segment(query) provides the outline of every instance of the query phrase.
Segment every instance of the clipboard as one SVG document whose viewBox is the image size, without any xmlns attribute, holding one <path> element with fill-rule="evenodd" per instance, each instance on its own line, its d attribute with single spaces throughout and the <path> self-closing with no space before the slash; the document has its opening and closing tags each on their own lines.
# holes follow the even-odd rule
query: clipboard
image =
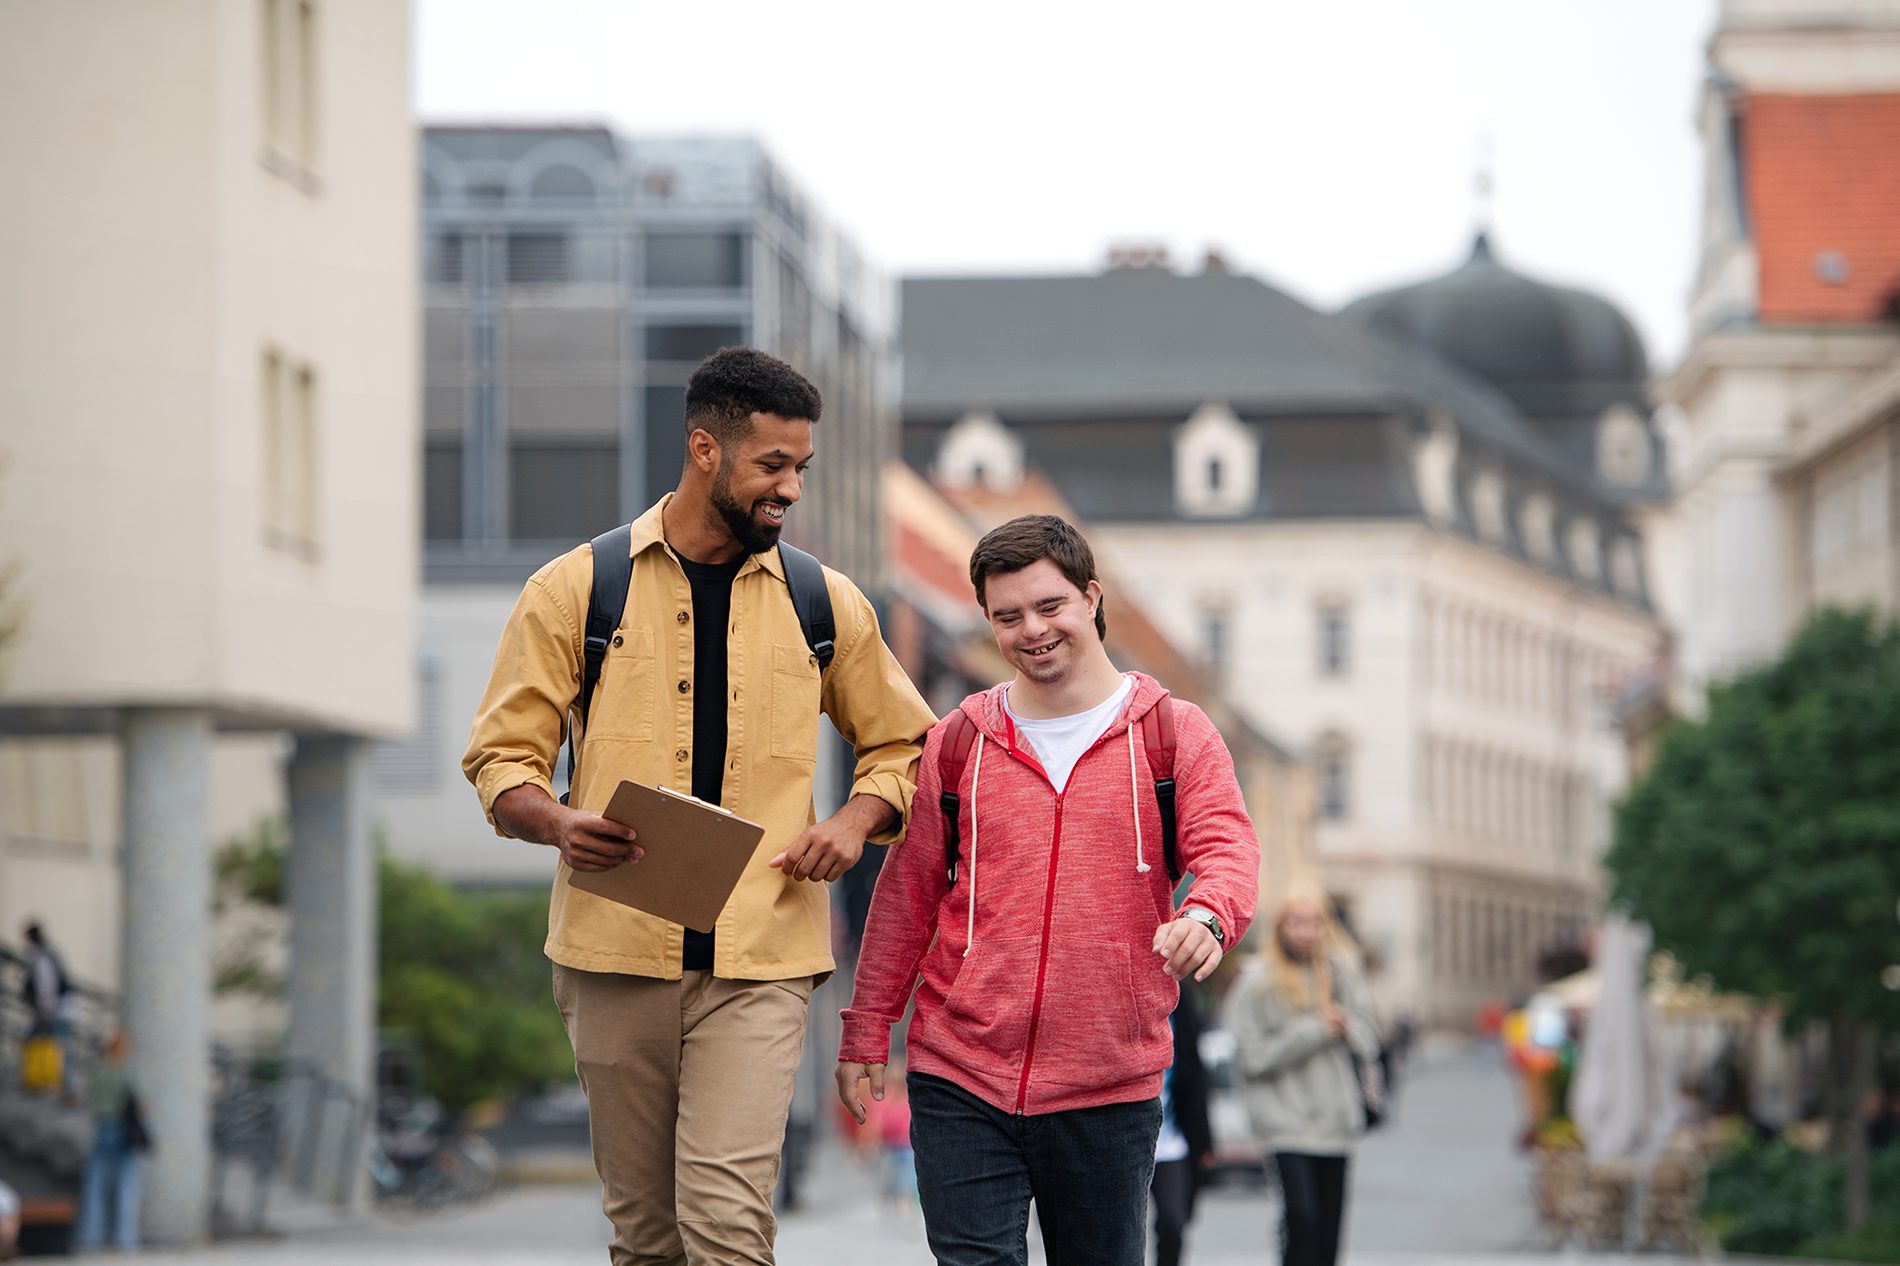
<svg viewBox="0 0 1900 1266">
<path fill-rule="evenodd" d="M 764 833 L 764 828 L 723 808 L 683 793 L 622 780 L 602 815 L 635 830 L 643 859 L 601 872 L 569 871 L 570 886 L 702 932 L 711 931 Z"/>
</svg>

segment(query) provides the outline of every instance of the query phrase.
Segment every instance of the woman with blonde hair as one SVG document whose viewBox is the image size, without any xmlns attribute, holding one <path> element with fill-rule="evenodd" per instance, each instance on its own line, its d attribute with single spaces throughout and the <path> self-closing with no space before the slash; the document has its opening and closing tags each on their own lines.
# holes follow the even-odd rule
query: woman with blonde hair
<svg viewBox="0 0 1900 1266">
<path fill-rule="evenodd" d="M 1338 1257 L 1350 1151 L 1365 1129 L 1368 1102 L 1380 1107 L 1376 1076 L 1379 1041 L 1356 951 L 1340 927 L 1329 899 L 1316 884 L 1295 884 L 1281 904 L 1265 946 L 1245 965 L 1226 1005 L 1226 1024 L 1236 1040 L 1244 1096 L 1255 1133 L 1276 1167 L 1283 1196 L 1282 1266 L 1333 1266 Z"/>
</svg>

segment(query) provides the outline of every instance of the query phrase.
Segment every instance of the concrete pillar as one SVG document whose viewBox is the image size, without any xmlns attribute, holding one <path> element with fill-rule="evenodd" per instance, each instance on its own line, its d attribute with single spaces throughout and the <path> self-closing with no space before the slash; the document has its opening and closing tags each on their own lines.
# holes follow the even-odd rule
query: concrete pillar
<svg viewBox="0 0 1900 1266">
<path fill-rule="evenodd" d="M 289 770 L 290 843 L 285 887 L 291 916 L 287 1055 L 315 1066 L 331 1084 L 350 1093 L 351 1101 L 332 1095 L 321 1108 L 300 1107 L 291 1123 L 297 1176 L 352 1210 L 367 1210 L 367 1109 L 373 1105 L 377 945 L 378 941 L 376 859 L 370 835 L 366 741 L 342 735 L 299 736 Z M 306 1106 L 317 1101 L 300 1095 Z"/>
<path fill-rule="evenodd" d="M 123 1015 L 134 1044 L 133 1076 L 147 1106 L 155 1147 L 143 1168 L 144 1236 L 152 1245 L 181 1246 L 201 1241 L 207 1229 L 210 1164 L 209 940 L 211 857 L 207 811 L 207 781 L 212 729 L 209 714 L 199 708 L 129 709 L 123 717 Z"/>
</svg>

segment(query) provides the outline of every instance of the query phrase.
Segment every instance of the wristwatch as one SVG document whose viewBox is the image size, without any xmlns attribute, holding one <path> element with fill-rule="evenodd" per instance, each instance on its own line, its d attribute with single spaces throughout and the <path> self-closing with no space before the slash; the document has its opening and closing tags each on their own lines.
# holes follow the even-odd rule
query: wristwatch
<svg viewBox="0 0 1900 1266">
<path fill-rule="evenodd" d="M 1218 917 L 1210 911 L 1196 906 L 1182 910 L 1178 917 L 1200 923 L 1210 931 L 1219 947 L 1225 945 L 1224 930 Z"/>
</svg>

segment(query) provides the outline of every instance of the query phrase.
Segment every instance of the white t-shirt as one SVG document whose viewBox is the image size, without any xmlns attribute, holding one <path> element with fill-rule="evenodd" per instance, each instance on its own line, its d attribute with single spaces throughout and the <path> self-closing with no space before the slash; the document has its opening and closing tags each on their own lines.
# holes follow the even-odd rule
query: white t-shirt
<svg viewBox="0 0 1900 1266">
<path fill-rule="evenodd" d="M 1029 743 L 1058 793 L 1062 792 L 1078 760 L 1102 735 L 1117 717 L 1133 689 L 1134 677 L 1124 674 L 1121 686 L 1106 700 L 1085 712 L 1049 719 L 1025 719 L 1014 712 L 1005 693 L 1004 704 L 1015 727 Z"/>
</svg>

